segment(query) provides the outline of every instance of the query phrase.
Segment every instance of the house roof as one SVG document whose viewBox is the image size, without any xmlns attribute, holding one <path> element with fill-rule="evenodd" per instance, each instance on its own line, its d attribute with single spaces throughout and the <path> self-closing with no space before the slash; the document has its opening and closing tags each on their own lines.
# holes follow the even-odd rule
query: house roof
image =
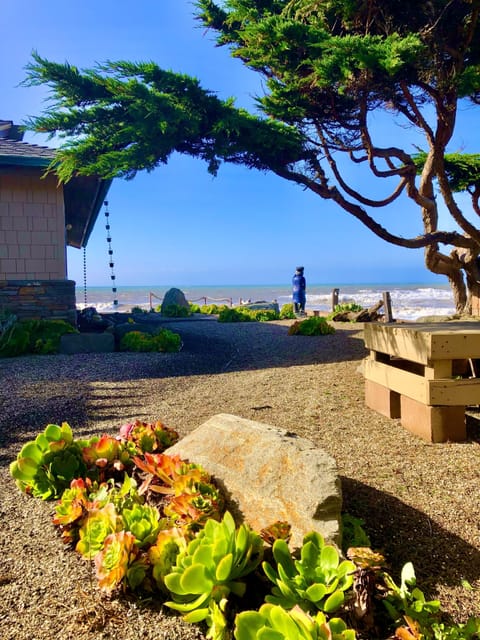
<svg viewBox="0 0 480 640">
<path fill-rule="evenodd" d="M 0 138 L 0 164 L 47 167 L 55 156 L 55 150 L 47 147 L 31 144 L 21 141 Z"/>
<path fill-rule="evenodd" d="M 85 247 L 93 229 L 101 207 L 111 185 L 111 180 L 103 180 L 96 176 L 76 176 L 63 186 L 65 213 L 65 224 L 67 228 L 66 241 L 68 245 L 78 248 Z M 0 167 L 8 171 L 17 172 L 25 168 L 46 169 L 55 157 L 56 150 L 48 147 L 22 142 L 23 133 L 18 125 L 14 125 L 12 121 L 0 120 Z"/>
</svg>

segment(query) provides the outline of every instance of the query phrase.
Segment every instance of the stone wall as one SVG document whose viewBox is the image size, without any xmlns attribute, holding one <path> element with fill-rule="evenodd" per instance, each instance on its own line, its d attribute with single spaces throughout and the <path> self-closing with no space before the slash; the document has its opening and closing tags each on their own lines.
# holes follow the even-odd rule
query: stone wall
<svg viewBox="0 0 480 640">
<path fill-rule="evenodd" d="M 0 284 L 0 312 L 12 312 L 20 319 L 62 319 L 76 325 L 76 311 L 75 282 L 70 280 L 2 280 Z"/>
</svg>

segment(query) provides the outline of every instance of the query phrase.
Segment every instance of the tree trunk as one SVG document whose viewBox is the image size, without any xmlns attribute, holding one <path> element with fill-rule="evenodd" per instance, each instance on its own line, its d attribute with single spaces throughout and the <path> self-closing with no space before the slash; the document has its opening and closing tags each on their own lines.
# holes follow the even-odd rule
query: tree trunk
<svg viewBox="0 0 480 640">
<path fill-rule="evenodd" d="M 427 269 L 433 273 L 444 275 L 447 277 L 452 291 L 456 313 L 462 315 L 471 313 L 471 306 L 469 312 L 469 306 L 470 296 L 467 292 L 467 287 L 464 276 L 465 262 L 461 261 L 454 250 L 450 256 L 441 253 L 436 245 L 425 246 L 425 262 Z"/>
<path fill-rule="evenodd" d="M 468 314 L 468 302 L 471 296 L 467 294 L 467 287 L 464 279 L 462 269 L 453 269 L 447 276 L 453 295 L 456 313 L 461 314 Z"/>
</svg>

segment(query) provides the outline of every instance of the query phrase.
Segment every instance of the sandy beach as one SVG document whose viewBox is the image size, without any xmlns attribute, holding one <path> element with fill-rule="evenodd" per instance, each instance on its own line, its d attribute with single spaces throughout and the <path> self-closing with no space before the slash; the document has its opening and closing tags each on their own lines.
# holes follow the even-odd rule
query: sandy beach
<svg viewBox="0 0 480 640">
<path fill-rule="evenodd" d="M 461 623 L 470 615 L 480 616 L 480 421 L 474 414 L 468 415 L 468 440 L 463 443 L 428 444 L 404 430 L 397 420 L 389 420 L 364 406 L 364 380 L 358 369 L 365 354 L 361 325 L 335 324 L 336 334 L 322 337 L 287 336 L 290 321 L 263 323 L 223 324 L 211 319 L 170 322 L 168 327 L 181 334 L 184 345 L 179 354 L 139 354 L 127 353 L 32 356 L 0 360 L 0 637 L 4 640 L 90 640 L 109 637 L 125 640 L 191 640 L 204 638 L 198 627 L 185 624 L 158 604 L 122 597 L 107 598 L 98 591 L 91 565 L 63 546 L 51 523 L 53 505 L 20 494 L 9 475 L 8 466 L 21 447 L 49 423 L 69 422 L 77 437 L 116 432 L 119 426 L 134 419 L 161 420 L 184 435 L 217 413 L 230 413 L 287 429 L 311 440 L 335 458 L 341 479 L 345 511 L 364 519 L 374 548 L 382 549 L 391 563 L 391 574 L 398 580 L 400 567 L 410 559 L 414 564 L 419 585 L 429 597 L 439 597 L 445 610 Z"/>
</svg>

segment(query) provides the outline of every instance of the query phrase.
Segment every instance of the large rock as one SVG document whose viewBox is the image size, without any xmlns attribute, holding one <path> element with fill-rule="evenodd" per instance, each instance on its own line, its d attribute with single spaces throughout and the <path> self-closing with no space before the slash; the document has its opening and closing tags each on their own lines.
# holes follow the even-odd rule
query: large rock
<svg viewBox="0 0 480 640">
<path fill-rule="evenodd" d="M 71 333 L 62 335 L 60 339 L 60 353 L 65 354 L 90 353 L 106 353 L 115 351 L 114 336 L 110 333 L 106 332 L 104 333 Z"/>
<path fill-rule="evenodd" d="M 161 308 L 162 314 L 164 311 L 164 309 L 170 306 L 176 306 L 185 308 L 190 310 L 190 305 L 186 298 L 184 294 L 180 289 L 176 288 L 171 288 L 166 292 L 162 302 Z"/>
<path fill-rule="evenodd" d="M 179 456 L 202 465 L 225 491 L 227 498 L 227 507 L 239 521 L 244 520 L 253 528 L 258 531 L 278 520 L 287 520 L 292 526 L 291 548 L 301 546 L 304 535 L 314 529 L 331 542 L 340 543 L 341 486 L 334 459 L 324 451 L 315 447 L 312 442 L 275 427 L 227 414 L 217 414 L 166 451 Z"/>
</svg>

